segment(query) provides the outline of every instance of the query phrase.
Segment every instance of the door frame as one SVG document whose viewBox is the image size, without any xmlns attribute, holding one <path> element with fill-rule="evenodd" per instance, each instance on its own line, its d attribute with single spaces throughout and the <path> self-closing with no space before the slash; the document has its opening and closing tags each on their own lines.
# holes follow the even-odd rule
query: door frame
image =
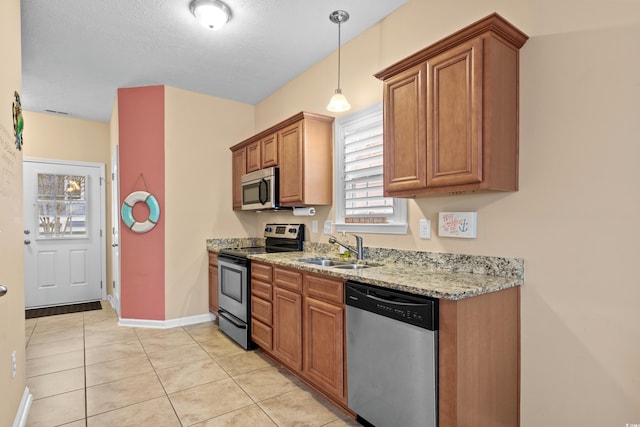
<svg viewBox="0 0 640 427">
<path fill-rule="evenodd" d="M 114 146 L 111 159 L 111 205 L 110 207 L 111 213 L 111 272 L 112 286 L 111 303 L 120 318 L 121 310 L 121 283 L 120 260 L 120 203 L 119 176 L 120 172 L 119 151 L 119 145 Z"/>
<path fill-rule="evenodd" d="M 55 159 L 34 158 L 30 157 L 23 157 L 22 163 L 26 162 L 50 164 L 65 166 L 70 166 L 93 167 L 98 168 L 100 175 L 100 181 L 99 185 L 100 197 L 99 195 L 100 207 L 99 211 L 100 217 L 99 223 L 100 225 L 100 260 L 101 300 L 107 300 L 106 260 L 106 195 L 105 164 L 103 163 L 74 161 Z M 24 187 L 22 192 L 26 194 Z"/>
</svg>

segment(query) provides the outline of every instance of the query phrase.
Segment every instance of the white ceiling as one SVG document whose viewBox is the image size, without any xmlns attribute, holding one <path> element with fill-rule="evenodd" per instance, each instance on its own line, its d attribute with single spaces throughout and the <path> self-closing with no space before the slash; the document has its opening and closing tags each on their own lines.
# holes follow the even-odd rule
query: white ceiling
<svg viewBox="0 0 640 427">
<path fill-rule="evenodd" d="M 343 44 L 381 20 L 407 0 L 225 0 L 232 12 L 232 20 L 219 31 L 211 31 L 198 24 L 189 9 L 190 0 L 21 0 L 22 14 L 22 101 L 24 110 L 41 112 L 49 110 L 67 113 L 71 116 L 102 121 L 109 121 L 117 88 L 162 84 L 255 105 L 302 72 L 337 49 L 338 27 L 329 20 L 329 14 L 336 9 L 346 10 L 352 18 L 341 26 Z M 334 81 L 337 76 L 326 76 Z"/>
</svg>

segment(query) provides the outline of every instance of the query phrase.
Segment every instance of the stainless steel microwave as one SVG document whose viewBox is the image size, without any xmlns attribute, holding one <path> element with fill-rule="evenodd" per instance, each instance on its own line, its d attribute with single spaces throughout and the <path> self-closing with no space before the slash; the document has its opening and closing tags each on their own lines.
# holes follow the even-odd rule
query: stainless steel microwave
<svg viewBox="0 0 640 427">
<path fill-rule="evenodd" d="M 279 185 L 278 181 L 279 171 L 276 166 L 256 171 L 243 175 L 241 179 L 242 191 L 242 210 L 258 210 L 279 209 Z"/>
</svg>

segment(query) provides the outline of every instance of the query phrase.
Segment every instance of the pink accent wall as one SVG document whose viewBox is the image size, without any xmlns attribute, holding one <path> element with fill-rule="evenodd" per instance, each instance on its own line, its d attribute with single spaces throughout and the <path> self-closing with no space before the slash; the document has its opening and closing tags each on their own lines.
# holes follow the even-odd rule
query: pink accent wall
<svg viewBox="0 0 640 427">
<path fill-rule="evenodd" d="M 164 255 L 165 233 L 165 207 L 164 114 L 165 109 L 164 86 L 151 86 L 147 87 L 118 89 L 119 150 L 120 162 L 120 206 L 132 191 L 145 190 L 154 195 L 160 206 L 160 220 L 153 229 L 146 233 L 137 233 L 132 231 L 121 221 L 121 317 L 128 319 L 165 320 L 165 268 Z M 132 211 L 136 220 L 147 212 L 138 206 Z"/>
</svg>

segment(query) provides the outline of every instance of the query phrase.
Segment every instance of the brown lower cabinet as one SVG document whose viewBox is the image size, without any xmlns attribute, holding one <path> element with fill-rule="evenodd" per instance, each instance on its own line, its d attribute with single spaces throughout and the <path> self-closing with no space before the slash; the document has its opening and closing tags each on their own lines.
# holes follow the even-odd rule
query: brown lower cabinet
<svg viewBox="0 0 640 427">
<path fill-rule="evenodd" d="M 344 328 L 345 328 L 344 281 L 337 278 L 309 273 L 298 270 L 254 262 L 252 264 L 252 338 L 264 351 L 287 367 L 299 377 L 339 405 L 346 409 L 346 386 Z M 269 289 L 266 281 L 272 276 L 272 285 Z"/>
<path fill-rule="evenodd" d="M 303 373 L 315 384 L 319 386 L 333 397 L 346 404 L 345 375 L 345 351 L 344 342 L 345 308 L 340 306 L 309 297 L 305 297 L 303 321 L 304 326 L 303 341 Z"/>
<path fill-rule="evenodd" d="M 520 287 L 516 287 L 457 301 L 439 300 L 439 356 L 438 403 L 439 427 L 486 426 L 519 426 L 520 374 Z M 338 278 L 252 261 L 252 338 L 264 352 L 290 369 L 293 373 L 347 411 L 346 333 L 344 295 L 344 281 Z"/>
</svg>

